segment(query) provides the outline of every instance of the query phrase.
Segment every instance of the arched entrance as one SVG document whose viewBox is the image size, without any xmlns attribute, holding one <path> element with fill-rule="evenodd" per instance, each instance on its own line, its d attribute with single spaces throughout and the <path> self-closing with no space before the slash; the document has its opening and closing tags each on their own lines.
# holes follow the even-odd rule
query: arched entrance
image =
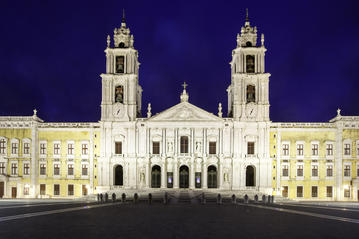
<svg viewBox="0 0 359 239">
<path fill-rule="evenodd" d="M 189 186 L 189 168 L 187 166 L 183 165 L 182 167 L 181 165 L 179 172 L 180 170 L 179 177 L 179 187 L 182 188 L 188 188 Z"/>
<path fill-rule="evenodd" d="M 114 174 L 114 185 L 121 186 L 123 186 L 123 167 L 121 165 L 117 165 L 116 167 L 115 165 Z"/>
<path fill-rule="evenodd" d="M 212 165 L 208 167 L 207 180 L 208 188 L 217 188 L 217 171 L 215 166 Z"/>
<path fill-rule="evenodd" d="M 247 166 L 246 171 L 246 186 L 255 186 L 255 167 L 250 165 L 251 166 Z"/>
<path fill-rule="evenodd" d="M 154 188 L 160 188 L 161 184 L 161 167 L 157 165 L 156 165 L 152 167 L 151 176 L 151 187 Z"/>
</svg>

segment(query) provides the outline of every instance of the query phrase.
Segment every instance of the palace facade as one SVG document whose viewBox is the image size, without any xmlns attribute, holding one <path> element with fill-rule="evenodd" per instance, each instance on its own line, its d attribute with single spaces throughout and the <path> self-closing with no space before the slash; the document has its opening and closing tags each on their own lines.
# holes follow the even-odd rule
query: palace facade
<svg viewBox="0 0 359 239">
<path fill-rule="evenodd" d="M 269 82 L 270 74 L 265 71 L 265 49 L 263 33 L 258 43 L 257 28 L 251 26 L 248 17 L 237 38 L 236 48 L 232 51 L 231 76 L 228 89 L 228 114 L 225 118 L 222 113 L 222 104 L 218 105 L 218 113 L 212 114 L 190 103 L 185 82 L 177 105 L 153 116 L 149 103 L 146 117 L 141 117 L 142 91 L 139 80 L 138 52 L 134 47 L 134 39 L 123 18 L 120 28 L 114 29 L 114 36 L 107 38 L 106 59 L 106 71 L 102 75 L 101 121 L 92 123 L 48 123 L 39 118 L 35 109 L 31 117 L 0 117 L 0 198 L 42 198 L 73 197 L 119 189 L 178 190 L 184 188 L 195 190 L 249 190 L 301 200 L 358 200 L 359 190 L 359 116 L 342 116 L 338 108 L 336 117 L 325 123 L 281 123 L 271 122 L 269 116 Z"/>
</svg>

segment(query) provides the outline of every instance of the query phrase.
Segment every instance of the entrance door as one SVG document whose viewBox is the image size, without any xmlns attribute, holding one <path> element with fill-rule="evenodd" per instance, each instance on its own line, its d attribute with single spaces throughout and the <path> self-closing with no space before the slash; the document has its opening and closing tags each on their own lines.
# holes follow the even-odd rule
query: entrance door
<svg viewBox="0 0 359 239">
<path fill-rule="evenodd" d="M 12 187 L 12 198 L 16 198 L 17 194 L 17 188 L 16 187 Z"/>
<path fill-rule="evenodd" d="M 4 182 L 0 182 L 0 197 L 1 199 L 4 195 Z"/>
<path fill-rule="evenodd" d="M 246 186 L 255 186 L 255 171 L 254 166 L 247 166 L 246 171 Z"/>
<path fill-rule="evenodd" d="M 217 188 L 217 174 L 216 167 L 214 166 L 209 166 L 208 169 L 208 188 Z"/>
<path fill-rule="evenodd" d="M 180 169 L 180 173 L 179 177 L 180 176 L 179 180 L 180 188 L 189 188 L 189 168 L 186 166 L 181 166 Z"/>
<path fill-rule="evenodd" d="M 160 188 L 161 184 L 161 168 L 157 165 L 156 165 L 152 167 L 151 178 L 151 187 L 154 188 Z"/>
<path fill-rule="evenodd" d="M 117 165 L 115 168 L 115 176 L 114 185 L 123 186 L 123 167 L 121 165 Z"/>
</svg>

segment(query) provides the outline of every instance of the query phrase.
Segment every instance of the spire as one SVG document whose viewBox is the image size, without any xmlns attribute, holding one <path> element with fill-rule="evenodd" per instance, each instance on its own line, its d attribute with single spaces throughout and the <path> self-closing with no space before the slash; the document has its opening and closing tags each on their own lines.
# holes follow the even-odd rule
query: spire
<svg viewBox="0 0 359 239">
<path fill-rule="evenodd" d="M 123 9 L 122 23 L 125 23 L 125 9 Z"/>
<path fill-rule="evenodd" d="M 246 22 L 250 21 L 249 20 L 248 8 L 246 8 Z"/>
</svg>

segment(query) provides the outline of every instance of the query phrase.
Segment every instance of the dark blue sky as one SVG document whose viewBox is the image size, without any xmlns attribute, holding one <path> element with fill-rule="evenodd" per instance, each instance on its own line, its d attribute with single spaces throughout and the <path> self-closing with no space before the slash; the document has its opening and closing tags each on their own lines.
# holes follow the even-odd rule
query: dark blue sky
<svg viewBox="0 0 359 239">
<path fill-rule="evenodd" d="M 135 48 L 139 51 L 140 71 L 140 83 L 143 88 L 143 106 L 142 111 L 145 115 L 148 101 L 152 103 L 152 112 L 157 113 L 178 103 L 183 81 L 189 83 L 190 102 L 211 112 L 217 113 L 218 102 L 222 103 L 227 114 L 227 96 L 226 89 L 230 83 L 230 71 L 231 51 L 236 45 L 236 35 L 244 23 L 245 8 L 249 8 L 250 24 L 257 26 L 259 33 L 265 33 L 265 44 L 268 50 L 266 57 L 266 71 L 272 74 L 270 81 L 270 116 L 272 121 L 327 121 L 336 115 L 336 108 L 341 107 L 343 115 L 359 115 L 359 1 L 284 1 L 181 1 L 1 1 L 0 18 L 0 88 L 0 115 L 32 115 L 32 109 L 37 107 L 39 116 L 46 121 L 96 121 L 100 120 L 101 85 L 100 74 L 105 71 L 105 58 L 106 36 L 113 33 L 113 28 L 121 26 L 122 8 L 126 8 L 126 21 L 135 37 Z"/>
</svg>

